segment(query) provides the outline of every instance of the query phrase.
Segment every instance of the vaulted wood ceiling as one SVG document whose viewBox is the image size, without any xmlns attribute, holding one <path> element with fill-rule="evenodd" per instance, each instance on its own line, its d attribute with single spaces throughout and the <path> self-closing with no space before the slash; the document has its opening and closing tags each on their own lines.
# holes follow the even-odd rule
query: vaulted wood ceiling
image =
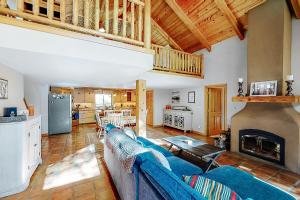
<svg viewBox="0 0 300 200">
<path fill-rule="evenodd" d="M 152 18 L 153 22 L 152 27 L 152 42 L 159 45 L 169 45 L 173 48 L 183 50 L 187 52 L 194 52 L 204 48 L 211 50 L 212 45 L 231 37 L 237 36 L 242 40 L 244 37 L 244 32 L 247 28 L 247 12 L 265 2 L 267 0 L 152 0 Z"/>
</svg>

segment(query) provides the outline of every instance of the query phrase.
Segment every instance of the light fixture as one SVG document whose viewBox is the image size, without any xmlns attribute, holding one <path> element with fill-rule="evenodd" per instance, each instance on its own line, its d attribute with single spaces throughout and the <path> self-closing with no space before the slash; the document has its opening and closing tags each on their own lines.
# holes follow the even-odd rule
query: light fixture
<svg viewBox="0 0 300 200">
<path fill-rule="evenodd" d="M 104 33 L 105 33 L 105 30 L 102 26 L 99 30 L 99 32 Z"/>
</svg>

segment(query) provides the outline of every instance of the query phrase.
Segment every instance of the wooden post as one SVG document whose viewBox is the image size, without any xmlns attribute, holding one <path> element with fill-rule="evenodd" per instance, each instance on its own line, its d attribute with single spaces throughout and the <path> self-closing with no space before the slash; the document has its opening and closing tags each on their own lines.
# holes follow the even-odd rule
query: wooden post
<svg viewBox="0 0 300 200">
<path fill-rule="evenodd" d="M 60 0 L 60 21 L 64 23 L 66 18 L 66 4 L 65 0 Z"/>
<path fill-rule="evenodd" d="M 100 16 L 100 2 L 99 0 L 95 0 L 95 30 L 97 30 L 98 32 L 99 28 Z"/>
<path fill-rule="evenodd" d="M 136 99 L 136 105 L 137 109 L 136 118 L 136 132 L 138 136 L 146 137 L 146 114 L 147 116 L 146 109 L 146 81 L 144 80 L 137 80 L 136 83 L 136 94 L 137 92 Z"/>
<path fill-rule="evenodd" d="M 54 0 L 48 0 L 47 3 L 47 14 L 49 19 L 53 19 L 54 11 Z"/>
<path fill-rule="evenodd" d="M 145 0 L 144 15 L 144 47 L 148 49 L 152 48 L 151 47 L 151 0 Z"/>
<path fill-rule="evenodd" d="M 39 4 L 39 0 L 34 0 L 33 5 L 33 14 L 35 15 L 39 15 L 39 11 L 40 7 Z"/>
<path fill-rule="evenodd" d="M 123 0 L 123 25 L 122 29 L 123 28 L 122 32 L 122 36 L 125 37 L 126 37 L 127 33 L 127 0 Z"/>
<path fill-rule="evenodd" d="M 22 0 L 17 0 L 17 10 L 21 12 L 25 11 L 24 10 L 24 1 Z"/>
<path fill-rule="evenodd" d="M 114 35 L 118 35 L 118 20 L 119 4 L 119 0 L 114 0 L 114 4 L 113 17 L 113 33 Z"/>
<path fill-rule="evenodd" d="M 79 7 L 78 3 L 79 4 L 78 0 L 73 0 L 73 17 L 72 22 L 73 20 L 73 25 L 77 26 L 78 24 L 78 5 Z"/>
<path fill-rule="evenodd" d="M 105 29 L 106 33 L 109 33 L 109 0 L 105 0 Z"/>
<path fill-rule="evenodd" d="M 89 28 L 89 6 L 90 6 L 89 4 L 90 0 L 85 0 L 84 3 L 84 26 L 85 28 Z"/>
</svg>

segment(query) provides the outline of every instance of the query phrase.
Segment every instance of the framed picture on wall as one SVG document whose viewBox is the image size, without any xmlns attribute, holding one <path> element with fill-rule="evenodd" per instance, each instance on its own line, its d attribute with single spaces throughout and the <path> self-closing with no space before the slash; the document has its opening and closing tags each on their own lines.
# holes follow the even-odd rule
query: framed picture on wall
<svg viewBox="0 0 300 200">
<path fill-rule="evenodd" d="M 188 92 L 188 103 L 195 103 L 195 91 L 190 91 L 192 92 Z"/>
<path fill-rule="evenodd" d="M 5 80 L 0 78 L 0 99 L 8 99 L 8 80 Z"/>
<path fill-rule="evenodd" d="M 172 102 L 173 104 L 177 104 L 180 103 L 180 92 L 172 92 Z"/>
</svg>

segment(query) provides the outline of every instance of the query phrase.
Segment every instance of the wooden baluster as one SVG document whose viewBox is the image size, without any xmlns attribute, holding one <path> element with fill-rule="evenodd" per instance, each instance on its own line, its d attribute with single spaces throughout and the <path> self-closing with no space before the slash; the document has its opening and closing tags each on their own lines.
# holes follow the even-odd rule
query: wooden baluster
<svg viewBox="0 0 300 200">
<path fill-rule="evenodd" d="M 24 1 L 22 0 L 17 0 L 17 9 L 19 12 L 23 12 L 24 10 Z"/>
<path fill-rule="evenodd" d="M 134 39 L 135 37 L 135 6 L 134 2 L 131 2 L 131 39 Z"/>
<path fill-rule="evenodd" d="M 114 35 L 118 35 L 118 20 L 119 4 L 119 0 L 114 0 L 114 4 L 113 17 L 113 33 Z"/>
<path fill-rule="evenodd" d="M 156 47 L 156 65 L 158 68 L 159 64 L 159 49 L 160 48 Z"/>
<path fill-rule="evenodd" d="M 7 6 L 7 0 L 0 0 L 0 7 L 2 7 L 6 8 Z"/>
<path fill-rule="evenodd" d="M 60 21 L 64 23 L 65 23 L 66 17 L 66 2 L 65 1 L 67 0 L 60 0 Z"/>
<path fill-rule="evenodd" d="M 78 17 L 79 7 L 79 3 L 78 1 L 80 0 L 73 0 L 73 17 L 72 22 L 73 20 L 73 25 L 78 26 Z"/>
<path fill-rule="evenodd" d="M 105 29 L 106 33 L 109 33 L 109 0 L 105 0 Z"/>
<path fill-rule="evenodd" d="M 90 4 L 90 0 L 84 0 L 84 26 L 85 28 L 89 28 L 89 9 L 90 5 L 88 4 Z"/>
<path fill-rule="evenodd" d="M 95 0 L 95 25 L 94 29 L 98 31 L 100 27 L 99 28 L 100 16 L 100 0 Z"/>
<path fill-rule="evenodd" d="M 48 18 L 52 20 L 53 19 L 54 11 L 54 0 L 47 0 L 47 14 Z"/>
<path fill-rule="evenodd" d="M 123 0 L 123 20 L 122 35 L 124 37 L 126 37 L 127 33 L 127 0 Z"/>
<path fill-rule="evenodd" d="M 39 0 L 34 0 L 33 3 L 33 14 L 35 15 L 39 15 L 39 8 L 40 10 Z"/>
<path fill-rule="evenodd" d="M 151 47 L 151 0 L 145 0 L 144 13 L 144 47 L 148 49 L 152 48 Z"/>
<path fill-rule="evenodd" d="M 142 19 L 143 19 L 142 15 L 142 11 L 143 7 L 142 5 L 138 5 L 138 40 L 141 41 L 142 41 Z"/>
<path fill-rule="evenodd" d="M 201 58 L 201 63 L 200 74 L 203 78 L 204 76 L 204 57 L 202 53 Z"/>
<path fill-rule="evenodd" d="M 188 55 L 188 72 L 191 72 L 191 57 L 192 56 Z"/>
<path fill-rule="evenodd" d="M 173 51 L 170 51 L 170 69 L 173 69 L 174 67 L 174 55 Z"/>
</svg>

